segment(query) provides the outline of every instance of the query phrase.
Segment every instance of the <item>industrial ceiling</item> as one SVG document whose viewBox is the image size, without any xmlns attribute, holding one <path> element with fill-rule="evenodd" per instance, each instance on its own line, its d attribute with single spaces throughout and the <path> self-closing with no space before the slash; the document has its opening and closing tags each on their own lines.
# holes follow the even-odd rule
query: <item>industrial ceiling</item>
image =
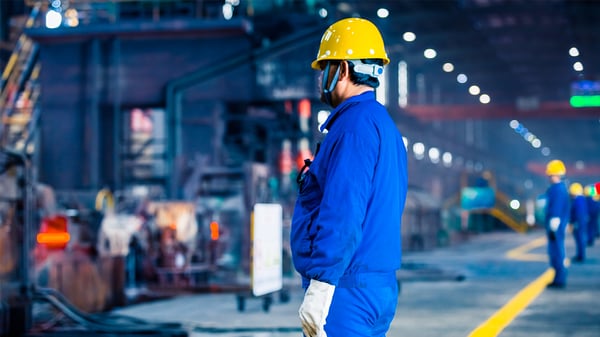
<svg viewBox="0 0 600 337">
<path fill-rule="evenodd" d="M 553 158 L 565 160 L 570 174 L 584 180 L 600 180 L 600 107 L 584 108 L 573 108 L 569 103 L 573 83 L 580 81 L 600 81 L 600 1 L 539 0 L 500 0 L 418 1 L 414 0 L 378 1 L 345 0 L 321 2 L 340 16 L 359 16 L 371 19 L 381 28 L 389 53 L 407 62 L 409 71 L 421 73 L 429 83 L 425 87 L 427 98 L 420 102 L 407 105 L 402 111 L 429 126 L 434 125 L 442 132 L 454 124 L 472 121 L 481 135 L 482 149 L 498 159 L 524 168 L 533 173 L 543 173 L 544 163 Z M 491 99 L 488 104 L 479 103 L 479 95 L 469 95 L 468 88 L 474 84 Z M 424 51 L 430 47 L 438 53 L 434 59 L 424 58 Z M 415 41 L 407 42 L 402 36 L 408 30 L 416 35 Z M 457 82 L 458 73 L 466 74 L 468 81 L 462 84 Z M 453 72 L 444 72 L 443 65 L 448 62 L 454 65 Z M 577 48 L 578 55 L 570 56 L 570 51 L 573 47 Z M 538 139 L 537 147 L 532 146 L 532 136 Z"/>
</svg>

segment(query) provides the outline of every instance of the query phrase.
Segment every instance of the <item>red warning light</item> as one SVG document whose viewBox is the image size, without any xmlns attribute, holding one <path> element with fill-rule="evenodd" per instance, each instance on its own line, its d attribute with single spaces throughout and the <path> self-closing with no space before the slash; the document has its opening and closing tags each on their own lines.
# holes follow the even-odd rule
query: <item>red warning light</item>
<svg viewBox="0 0 600 337">
<path fill-rule="evenodd" d="M 219 239 L 219 225 L 216 221 L 212 221 L 210 224 L 210 234 L 211 240 L 215 241 Z"/>
<path fill-rule="evenodd" d="M 65 249 L 70 239 L 70 236 L 68 230 L 68 221 L 66 217 L 61 215 L 58 215 L 53 217 L 47 217 L 42 219 L 42 223 L 40 227 L 40 231 L 36 237 L 37 242 L 44 245 L 50 249 Z"/>
</svg>

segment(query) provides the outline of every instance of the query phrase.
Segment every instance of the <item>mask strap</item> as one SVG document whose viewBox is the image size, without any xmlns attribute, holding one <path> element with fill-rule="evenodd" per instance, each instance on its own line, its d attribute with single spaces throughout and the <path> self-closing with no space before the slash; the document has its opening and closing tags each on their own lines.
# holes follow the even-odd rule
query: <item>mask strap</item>
<svg viewBox="0 0 600 337">
<path fill-rule="evenodd" d="M 327 62 L 327 64 L 324 70 L 323 76 L 326 77 L 322 82 L 322 90 L 324 94 L 325 99 L 328 105 L 332 105 L 331 100 L 331 94 L 335 87 L 338 81 L 340 72 L 341 64 L 338 67 L 334 76 L 331 83 L 327 89 L 327 80 L 329 76 L 329 74 L 330 66 L 331 62 Z"/>
</svg>

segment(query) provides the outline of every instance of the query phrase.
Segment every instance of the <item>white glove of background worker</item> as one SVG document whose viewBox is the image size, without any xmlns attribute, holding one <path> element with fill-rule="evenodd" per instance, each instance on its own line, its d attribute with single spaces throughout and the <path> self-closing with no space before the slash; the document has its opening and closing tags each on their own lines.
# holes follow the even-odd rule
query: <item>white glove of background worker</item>
<svg viewBox="0 0 600 337">
<path fill-rule="evenodd" d="M 558 217 L 552 217 L 549 222 L 549 226 L 551 231 L 555 232 L 558 230 L 560 223 L 560 218 Z"/>
<path fill-rule="evenodd" d="M 324 330 L 324 327 L 335 289 L 335 286 L 327 283 L 312 279 L 305 293 L 304 298 L 299 310 L 299 315 L 301 322 L 304 335 L 308 337 L 325 337 L 327 336 Z"/>
</svg>

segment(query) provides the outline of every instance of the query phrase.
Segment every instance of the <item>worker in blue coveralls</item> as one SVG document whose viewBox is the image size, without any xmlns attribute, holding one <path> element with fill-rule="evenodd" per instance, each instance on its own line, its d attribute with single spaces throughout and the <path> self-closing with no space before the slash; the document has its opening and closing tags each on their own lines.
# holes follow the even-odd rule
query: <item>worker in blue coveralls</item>
<svg viewBox="0 0 600 337">
<path fill-rule="evenodd" d="M 563 162 L 559 160 L 551 160 L 546 167 L 546 175 L 550 178 L 551 184 L 546 192 L 546 207 L 545 224 L 548 240 L 548 252 L 551 265 L 555 272 L 554 280 L 547 286 L 551 288 L 565 288 L 567 280 L 567 270 L 565 264 L 565 234 L 570 215 L 570 200 L 566 185 L 563 179 L 566 173 L 566 168 Z"/>
<path fill-rule="evenodd" d="M 381 337 L 385 335 L 394 317 L 398 298 L 398 284 L 395 271 L 401 266 L 401 221 L 407 190 L 407 165 L 406 150 L 401 134 L 384 106 L 376 101 L 375 90 L 383 73 L 383 66 L 389 63 L 382 37 L 376 26 L 366 19 L 349 18 L 335 22 L 323 34 L 317 56 L 310 67 L 321 72 L 321 100 L 334 109 L 320 128 L 326 134 L 312 161 L 308 160 L 298 176 L 299 192 L 294 211 L 291 228 L 291 239 L 293 262 L 302 279 L 305 292 L 299 315 L 304 335 L 308 337 L 356 337 L 360 336 Z"/>
<path fill-rule="evenodd" d="M 571 196 L 571 206 L 570 223 L 572 227 L 572 232 L 575 242 L 576 250 L 576 254 L 571 260 L 574 262 L 581 262 L 585 261 L 586 253 L 589 215 L 587 202 L 585 197 L 583 194 L 583 187 L 579 182 L 574 182 L 569 187 L 569 193 Z"/>
<path fill-rule="evenodd" d="M 598 222 L 600 211 L 600 195 L 595 193 L 595 187 L 592 185 L 587 185 L 584 189 L 584 195 L 585 195 L 588 207 L 588 229 L 587 246 L 593 246 L 597 237 L 599 233 L 599 226 Z"/>
</svg>

